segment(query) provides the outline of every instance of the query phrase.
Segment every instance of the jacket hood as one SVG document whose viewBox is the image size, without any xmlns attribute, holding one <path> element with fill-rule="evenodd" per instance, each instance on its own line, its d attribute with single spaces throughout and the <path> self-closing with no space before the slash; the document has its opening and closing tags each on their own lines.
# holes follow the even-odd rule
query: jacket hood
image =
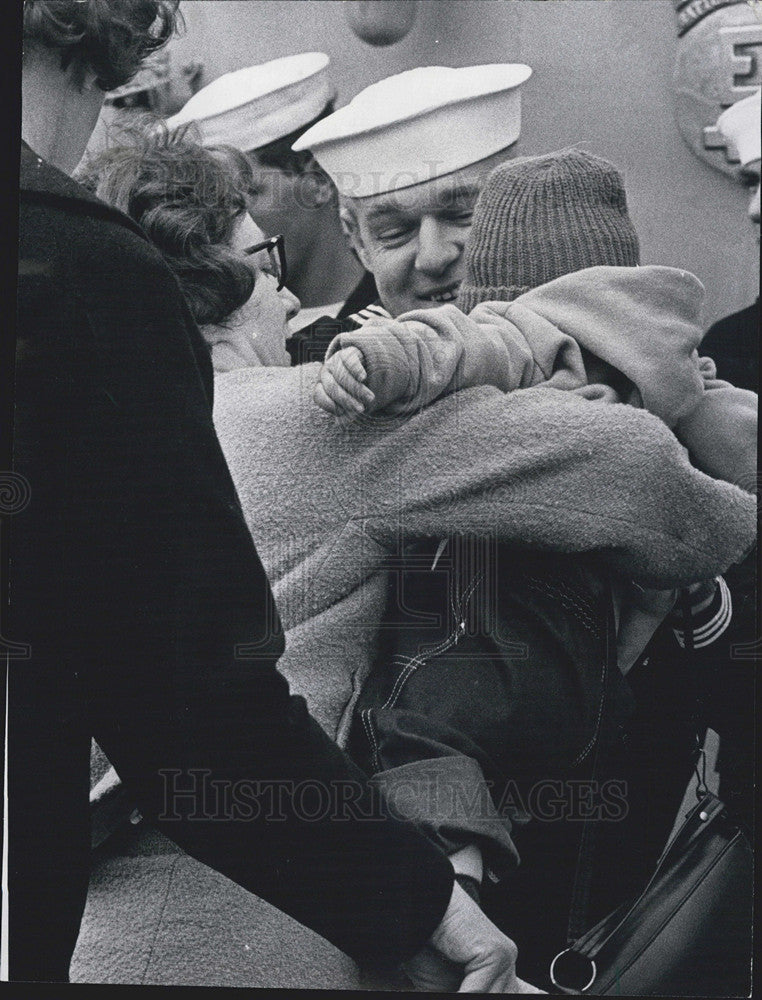
<svg viewBox="0 0 762 1000">
<path fill-rule="evenodd" d="M 496 315 L 516 326 L 532 347 L 535 369 L 532 384 L 543 382 L 593 397 L 606 393 L 605 385 L 587 385 L 591 382 L 613 383 L 604 366 L 610 366 L 626 378 L 636 391 L 618 398 L 644 407 L 672 426 L 693 407 L 704 385 L 698 366 L 698 349 L 703 331 L 698 321 L 705 288 L 692 273 L 665 266 L 625 267 L 600 266 L 568 274 L 529 291 L 512 302 L 483 302 L 469 315 L 483 323 Z"/>
</svg>

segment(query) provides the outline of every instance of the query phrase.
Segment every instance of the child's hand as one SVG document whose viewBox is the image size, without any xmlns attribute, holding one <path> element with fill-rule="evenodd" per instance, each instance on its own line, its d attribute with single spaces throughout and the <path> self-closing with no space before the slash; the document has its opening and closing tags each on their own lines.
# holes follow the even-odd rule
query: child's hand
<svg viewBox="0 0 762 1000">
<path fill-rule="evenodd" d="M 342 349 L 333 354 L 322 366 L 313 396 L 314 402 L 328 412 L 338 417 L 350 417 L 360 415 L 373 405 L 375 397 L 372 391 L 364 384 L 367 379 L 363 356 L 360 350 L 355 346 Z"/>
</svg>

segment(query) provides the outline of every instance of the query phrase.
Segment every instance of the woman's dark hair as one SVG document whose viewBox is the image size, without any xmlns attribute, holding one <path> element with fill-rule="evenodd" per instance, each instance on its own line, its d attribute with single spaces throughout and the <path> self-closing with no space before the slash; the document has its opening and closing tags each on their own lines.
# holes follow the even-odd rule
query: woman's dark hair
<svg viewBox="0 0 762 1000">
<path fill-rule="evenodd" d="M 97 86 L 104 91 L 109 91 L 125 84 L 135 75 L 145 57 L 165 44 L 173 34 L 179 22 L 179 0 L 24 0 L 23 15 L 23 41 L 26 49 L 38 47 L 59 51 L 63 70 L 74 64 L 83 80 L 88 69 L 95 73 Z"/>
<path fill-rule="evenodd" d="M 175 273 L 198 325 L 222 324 L 251 297 L 256 274 L 243 255 L 228 246 L 237 222 L 247 210 L 246 193 L 252 182 L 252 168 L 246 156 L 238 150 L 224 146 L 206 148 L 192 139 L 192 126 L 170 132 L 160 122 L 133 134 L 132 141 L 109 148 L 85 164 L 78 177 L 89 189 L 139 223 Z"/>
</svg>

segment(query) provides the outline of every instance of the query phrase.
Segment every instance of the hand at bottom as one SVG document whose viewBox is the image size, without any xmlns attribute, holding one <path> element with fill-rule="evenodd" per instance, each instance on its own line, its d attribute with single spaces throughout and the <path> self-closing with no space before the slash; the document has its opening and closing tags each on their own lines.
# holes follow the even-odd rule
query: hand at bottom
<svg viewBox="0 0 762 1000">
<path fill-rule="evenodd" d="M 517 951 L 515 944 L 496 927 L 463 889 L 455 882 L 449 905 L 442 920 L 426 946 L 404 965 L 404 970 L 418 990 L 454 992 L 532 993 L 544 992 L 517 978 L 515 970 Z"/>
</svg>

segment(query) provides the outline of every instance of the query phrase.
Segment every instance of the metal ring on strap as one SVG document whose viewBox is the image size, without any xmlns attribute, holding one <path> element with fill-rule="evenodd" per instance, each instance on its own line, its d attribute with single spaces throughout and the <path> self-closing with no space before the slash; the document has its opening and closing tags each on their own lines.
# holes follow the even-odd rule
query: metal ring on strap
<svg viewBox="0 0 762 1000">
<path fill-rule="evenodd" d="M 588 957 L 581 955 L 577 952 L 573 952 L 573 948 L 567 948 L 556 955 L 551 964 L 550 969 L 550 978 L 553 985 L 563 990 L 573 989 L 557 981 L 555 977 L 555 967 L 558 960 L 568 953 L 573 953 L 580 958 Z M 597 968 L 595 962 L 592 958 L 587 958 L 590 963 L 592 971 L 589 981 L 577 991 L 580 993 L 584 993 L 591 987 L 597 976 Z"/>
</svg>

